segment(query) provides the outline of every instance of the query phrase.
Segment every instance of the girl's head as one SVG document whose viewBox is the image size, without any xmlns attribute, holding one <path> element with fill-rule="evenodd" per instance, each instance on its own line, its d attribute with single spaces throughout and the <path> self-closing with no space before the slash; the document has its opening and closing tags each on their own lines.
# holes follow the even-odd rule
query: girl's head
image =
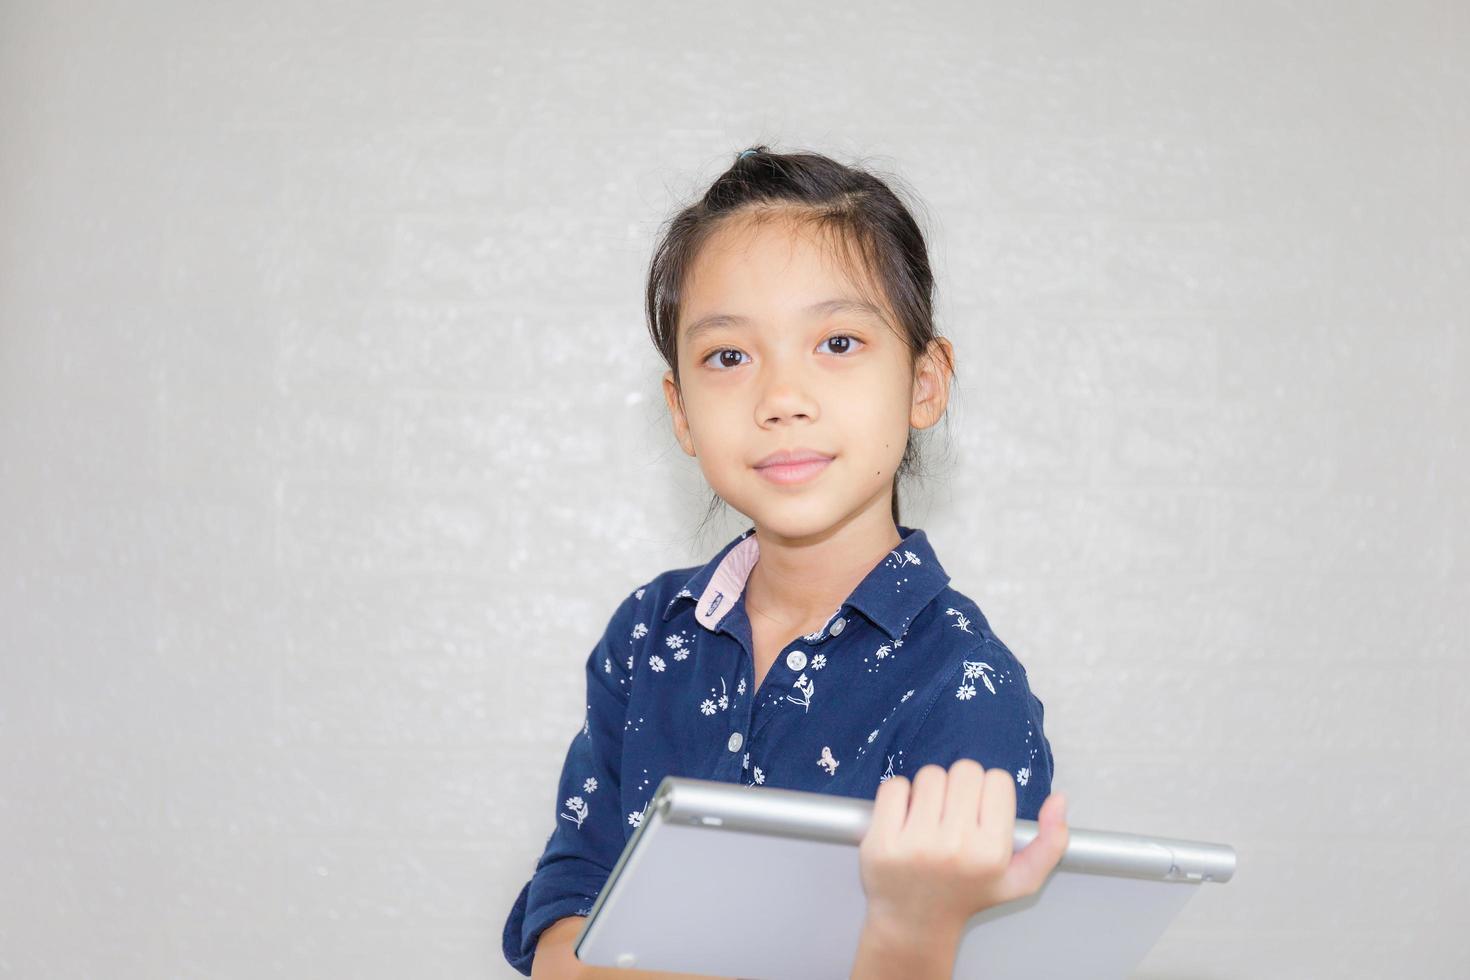
<svg viewBox="0 0 1470 980">
<path fill-rule="evenodd" d="M 699 200 L 669 218 L 652 259 L 646 297 L 650 333 L 669 368 L 662 380 L 676 435 L 685 452 L 696 457 L 716 497 L 747 516 L 759 527 L 787 539 L 818 536 L 852 521 L 899 523 L 898 483 L 918 459 L 913 435 L 943 418 L 954 368 L 953 347 L 935 331 L 932 314 L 934 285 L 923 236 L 908 209 L 883 180 L 813 153 L 775 154 L 762 146 L 743 152 Z M 814 450 L 832 458 L 816 475 L 796 484 L 775 483 L 755 465 L 777 450 Z"/>
</svg>

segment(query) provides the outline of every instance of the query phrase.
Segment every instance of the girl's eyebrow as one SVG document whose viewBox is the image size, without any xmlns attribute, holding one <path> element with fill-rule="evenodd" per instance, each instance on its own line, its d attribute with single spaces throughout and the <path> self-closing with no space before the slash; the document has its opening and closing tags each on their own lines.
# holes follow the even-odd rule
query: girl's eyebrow
<svg viewBox="0 0 1470 980">
<path fill-rule="evenodd" d="M 821 319 L 837 313 L 852 313 L 873 319 L 880 325 L 886 325 L 886 320 L 880 310 L 872 304 L 863 300 L 847 297 L 839 297 L 811 304 L 802 311 L 809 319 Z M 736 314 L 712 313 L 695 320 L 688 328 L 685 334 L 685 343 L 693 343 L 700 334 L 724 326 L 746 326 L 751 322 L 750 318 Z"/>
</svg>

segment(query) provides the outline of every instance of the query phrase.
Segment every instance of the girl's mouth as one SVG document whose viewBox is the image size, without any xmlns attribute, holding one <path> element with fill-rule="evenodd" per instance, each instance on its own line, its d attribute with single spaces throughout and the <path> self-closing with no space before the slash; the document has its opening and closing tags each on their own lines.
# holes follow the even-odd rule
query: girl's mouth
<svg viewBox="0 0 1470 980">
<path fill-rule="evenodd" d="M 756 468 L 763 477 L 775 483 L 785 485 L 799 484 L 808 481 L 825 469 L 832 460 L 832 458 L 806 460 L 798 462 L 773 464 Z"/>
</svg>

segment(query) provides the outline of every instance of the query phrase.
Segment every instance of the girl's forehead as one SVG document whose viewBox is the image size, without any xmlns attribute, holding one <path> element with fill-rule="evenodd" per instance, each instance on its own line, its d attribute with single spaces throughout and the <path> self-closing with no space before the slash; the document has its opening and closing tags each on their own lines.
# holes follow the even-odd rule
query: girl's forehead
<svg viewBox="0 0 1470 980">
<path fill-rule="evenodd" d="M 735 223 L 714 233 L 697 255 L 686 280 L 680 314 L 681 330 L 716 314 L 737 318 L 758 307 L 800 310 L 835 299 L 850 299 L 855 307 L 866 304 L 883 309 L 883 293 L 857 260 L 857 249 L 843 248 L 832 233 L 791 222 L 768 221 Z"/>
<path fill-rule="evenodd" d="M 839 233 L 829 228 L 818 227 L 812 220 L 801 221 L 795 218 L 766 215 L 728 219 L 708 237 L 696 257 L 696 264 L 716 264 L 738 262 L 787 260 L 834 266 L 833 272 L 838 271 L 836 259 L 844 243 Z"/>
</svg>

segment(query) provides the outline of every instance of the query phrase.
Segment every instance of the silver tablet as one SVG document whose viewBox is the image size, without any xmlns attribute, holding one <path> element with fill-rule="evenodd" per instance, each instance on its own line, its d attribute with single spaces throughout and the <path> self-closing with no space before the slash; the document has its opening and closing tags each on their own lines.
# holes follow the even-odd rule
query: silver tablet
<svg viewBox="0 0 1470 980">
<path fill-rule="evenodd" d="M 873 800 L 672 776 L 664 777 L 584 923 L 574 948 L 579 959 L 592 965 L 707 974 L 762 980 L 808 980 L 849 977 L 866 911 L 857 847 L 867 831 Z M 970 920 L 957 953 L 955 978 L 1125 977 L 1142 959 L 1202 882 L 1228 882 L 1235 869 L 1235 850 L 1228 845 L 1072 827 L 1064 858 L 1035 895 L 982 911 Z M 1035 821 L 1017 820 L 1013 847 L 1021 849 L 1038 833 Z"/>
</svg>

